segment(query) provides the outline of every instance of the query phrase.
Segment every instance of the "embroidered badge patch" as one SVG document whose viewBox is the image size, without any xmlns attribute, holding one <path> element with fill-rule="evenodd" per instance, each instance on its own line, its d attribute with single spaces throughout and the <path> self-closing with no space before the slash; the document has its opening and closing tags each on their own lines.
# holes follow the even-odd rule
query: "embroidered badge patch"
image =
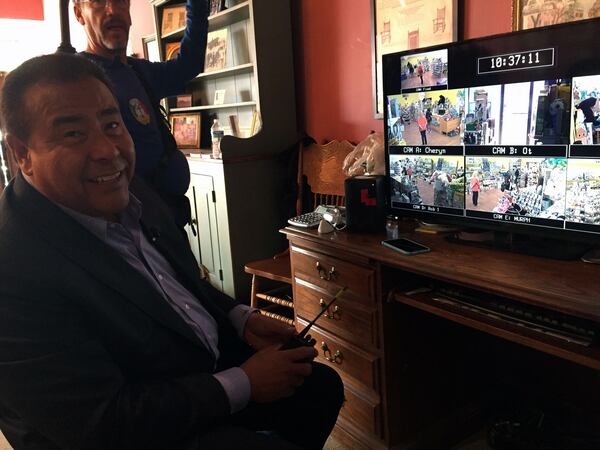
<svg viewBox="0 0 600 450">
<path fill-rule="evenodd" d="M 132 114 L 137 121 L 143 125 L 148 125 L 150 122 L 150 115 L 148 109 L 144 103 L 140 100 L 136 98 L 129 99 L 129 107 Z"/>
</svg>

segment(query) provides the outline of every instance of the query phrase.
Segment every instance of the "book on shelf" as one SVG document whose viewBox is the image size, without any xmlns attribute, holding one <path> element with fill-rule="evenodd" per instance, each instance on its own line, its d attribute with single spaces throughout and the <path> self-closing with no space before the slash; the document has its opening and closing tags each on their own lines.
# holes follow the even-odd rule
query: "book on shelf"
<svg viewBox="0 0 600 450">
<path fill-rule="evenodd" d="M 230 114 L 229 119 L 231 130 L 231 134 L 236 137 L 242 137 L 240 136 L 239 123 L 238 116 L 236 115 L 231 115 Z"/>
<path fill-rule="evenodd" d="M 208 33 L 204 72 L 209 72 L 224 69 L 226 64 L 227 42 L 227 38 L 228 32 L 227 28 L 216 30 Z"/>
<path fill-rule="evenodd" d="M 260 114 L 260 112 L 256 110 L 254 110 L 252 114 L 252 117 L 250 131 L 250 136 L 254 136 L 261 129 L 262 125 Z"/>
</svg>

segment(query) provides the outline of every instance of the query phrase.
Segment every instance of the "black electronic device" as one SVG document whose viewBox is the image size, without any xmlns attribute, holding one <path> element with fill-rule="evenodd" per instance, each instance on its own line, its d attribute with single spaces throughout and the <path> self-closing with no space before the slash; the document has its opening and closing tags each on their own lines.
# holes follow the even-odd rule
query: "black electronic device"
<svg viewBox="0 0 600 450">
<path fill-rule="evenodd" d="M 536 236 L 533 245 L 558 249 L 541 238 L 583 243 L 582 250 L 600 243 L 600 61 L 591 45 L 600 27 L 600 18 L 470 40 L 440 46 L 383 55 L 383 81 L 387 177 L 386 194 L 389 214 L 411 215 L 428 221 L 485 228 L 510 234 Z M 409 68 L 423 67 L 424 76 L 417 76 Z"/>
<path fill-rule="evenodd" d="M 281 350 L 287 350 L 303 346 L 313 347 L 316 341 L 308 332 L 314 324 L 328 309 L 341 295 L 346 289 L 346 287 L 342 287 L 335 295 L 332 299 L 328 304 L 323 306 L 321 312 L 309 323 L 305 327 L 301 332 L 295 335 L 286 343 L 281 347 Z"/>
<path fill-rule="evenodd" d="M 400 239 L 382 240 L 382 245 L 400 252 L 407 255 L 413 255 L 428 252 L 432 249 L 424 245 L 406 238 L 398 238 Z"/>
<path fill-rule="evenodd" d="M 359 232 L 376 232 L 384 229 L 386 205 L 385 196 L 386 192 L 385 187 L 385 176 L 370 176 L 366 175 L 345 179 L 346 223 L 348 230 Z"/>
</svg>

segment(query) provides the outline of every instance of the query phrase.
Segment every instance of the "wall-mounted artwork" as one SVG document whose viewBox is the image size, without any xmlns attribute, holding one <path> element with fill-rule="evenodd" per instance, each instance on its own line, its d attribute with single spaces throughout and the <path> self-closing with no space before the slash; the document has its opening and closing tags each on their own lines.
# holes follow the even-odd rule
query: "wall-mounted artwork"
<svg viewBox="0 0 600 450">
<path fill-rule="evenodd" d="M 600 0 L 513 0 L 513 28 L 516 30 L 528 29 L 593 18 L 600 17 Z"/>
<path fill-rule="evenodd" d="M 382 70 L 381 65 L 382 55 L 402 51 L 438 45 L 455 41 L 457 37 L 457 23 L 458 11 L 457 0 L 372 0 L 373 50 L 373 75 L 374 109 L 376 118 L 382 118 L 383 109 L 382 82 Z"/>
</svg>

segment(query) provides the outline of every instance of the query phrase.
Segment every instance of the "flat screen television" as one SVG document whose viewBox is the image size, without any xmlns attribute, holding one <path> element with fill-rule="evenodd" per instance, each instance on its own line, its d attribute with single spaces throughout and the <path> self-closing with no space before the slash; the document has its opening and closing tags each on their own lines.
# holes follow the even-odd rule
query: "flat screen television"
<svg viewBox="0 0 600 450">
<path fill-rule="evenodd" d="M 600 30 L 600 20 L 588 20 L 579 22 L 471 40 L 429 48 L 383 55 L 383 80 L 388 203 L 392 213 L 399 215 L 416 215 L 425 221 L 442 222 L 501 230 L 521 234 L 535 234 L 597 244 L 600 240 L 600 57 L 594 43 Z"/>
</svg>

